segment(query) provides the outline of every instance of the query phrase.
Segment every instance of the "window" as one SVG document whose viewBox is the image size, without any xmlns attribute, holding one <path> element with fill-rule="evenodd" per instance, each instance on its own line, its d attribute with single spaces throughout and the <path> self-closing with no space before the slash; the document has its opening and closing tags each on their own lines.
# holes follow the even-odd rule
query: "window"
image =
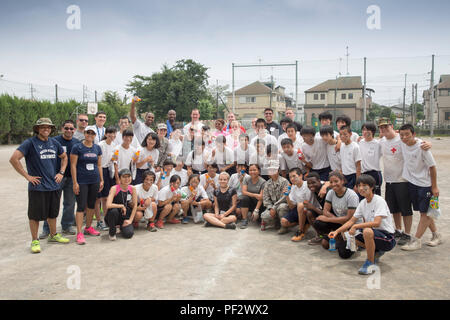
<svg viewBox="0 0 450 320">
<path fill-rule="evenodd" d="M 448 96 L 449 94 L 449 90 L 439 90 L 440 97 L 441 96 Z"/>
<path fill-rule="evenodd" d="M 445 118 L 446 122 L 448 120 L 450 120 L 450 112 L 445 112 Z"/>
<path fill-rule="evenodd" d="M 321 95 L 320 93 L 320 98 L 321 100 L 325 100 L 325 95 L 323 92 Z"/>
<path fill-rule="evenodd" d="M 346 94 L 344 93 L 342 94 L 341 95 L 341 99 L 344 99 L 342 100 L 346 99 Z"/>
<path fill-rule="evenodd" d="M 348 95 L 348 99 L 353 99 L 353 93 L 349 93 Z"/>
<path fill-rule="evenodd" d="M 318 94 L 314 94 L 314 100 L 318 100 L 319 96 L 318 98 Z"/>
<path fill-rule="evenodd" d="M 255 103 L 256 101 L 256 97 L 246 97 L 246 103 Z"/>
</svg>

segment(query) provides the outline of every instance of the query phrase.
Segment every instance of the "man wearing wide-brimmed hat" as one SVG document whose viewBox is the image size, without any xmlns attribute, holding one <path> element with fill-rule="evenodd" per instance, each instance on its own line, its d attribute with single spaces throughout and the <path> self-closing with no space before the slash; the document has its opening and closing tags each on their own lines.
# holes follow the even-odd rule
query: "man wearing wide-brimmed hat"
<svg viewBox="0 0 450 320">
<path fill-rule="evenodd" d="M 34 136 L 23 142 L 14 152 L 10 159 L 10 162 L 16 171 L 24 177 L 29 182 L 28 191 L 28 212 L 29 224 L 32 237 L 31 250 L 34 253 L 39 253 L 41 249 L 38 237 L 39 222 L 46 220 L 50 227 L 50 234 L 48 238 L 48 242 L 68 243 L 69 240 L 56 233 L 56 219 L 59 213 L 61 192 L 61 185 L 68 162 L 68 158 L 61 145 L 58 141 L 50 137 L 50 134 L 57 129 L 49 118 L 40 118 L 33 127 Z M 20 161 L 25 156 L 27 171 L 25 171 Z M 58 164 L 57 157 L 61 158 L 61 165 Z"/>
</svg>

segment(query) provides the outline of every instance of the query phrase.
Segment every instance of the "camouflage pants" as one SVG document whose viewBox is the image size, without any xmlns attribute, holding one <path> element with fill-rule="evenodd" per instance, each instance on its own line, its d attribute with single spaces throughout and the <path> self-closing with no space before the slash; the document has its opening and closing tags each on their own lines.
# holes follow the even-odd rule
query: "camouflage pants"
<svg viewBox="0 0 450 320">
<path fill-rule="evenodd" d="M 261 219 L 268 225 L 277 224 L 279 224 L 282 217 L 288 213 L 289 208 L 287 203 L 283 203 L 279 204 L 272 208 L 276 211 L 276 215 L 274 219 L 270 214 L 270 210 L 268 209 L 264 211 L 261 215 Z"/>
</svg>

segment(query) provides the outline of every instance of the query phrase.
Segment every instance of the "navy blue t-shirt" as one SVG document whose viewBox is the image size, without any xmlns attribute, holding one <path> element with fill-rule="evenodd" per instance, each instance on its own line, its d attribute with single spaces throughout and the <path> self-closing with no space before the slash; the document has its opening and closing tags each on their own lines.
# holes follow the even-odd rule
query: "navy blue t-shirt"
<svg viewBox="0 0 450 320">
<path fill-rule="evenodd" d="M 36 176 L 41 177 L 40 184 L 35 186 L 29 182 L 28 191 L 52 191 L 59 190 L 62 186 L 55 181 L 55 175 L 59 172 L 58 157 L 65 152 L 60 144 L 60 143 L 53 138 L 50 138 L 46 141 L 42 141 L 36 136 L 35 136 L 24 141 L 17 149 L 25 156 L 27 171 L 30 176 Z"/>
<path fill-rule="evenodd" d="M 89 148 L 82 143 L 78 143 L 72 147 L 71 154 L 77 155 L 78 157 L 76 169 L 77 169 L 77 180 L 78 184 L 94 184 L 100 182 L 100 177 L 98 167 L 98 156 L 102 156 L 102 152 L 100 146 L 93 144 L 93 146 Z"/>
<path fill-rule="evenodd" d="M 64 176 L 67 177 L 71 177 L 70 160 L 70 155 L 72 147 L 76 144 L 81 142 L 78 139 L 74 138 L 70 139 L 72 140 L 67 140 L 61 135 L 58 136 L 53 138 L 59 142 L 66 153 L 68 157 L 68 164 L 66 168 Z M 58 157 L 58 171 L 60 171 L 61 160 Z"/>
</svg>

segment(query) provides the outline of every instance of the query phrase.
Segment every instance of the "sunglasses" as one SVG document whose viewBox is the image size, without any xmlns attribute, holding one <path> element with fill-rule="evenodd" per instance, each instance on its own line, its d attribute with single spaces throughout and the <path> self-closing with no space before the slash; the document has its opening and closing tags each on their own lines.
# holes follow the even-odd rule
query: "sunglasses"
<svg viewBox="0 0 450 320">
<path fill-rule="evenodd" d="M 80 122 L 88 122 L 88 119 L 79 119 Z"/>
<path fill-rule="evenodd" d="M 75 129 L 72 127 L 64 127 L 64 131 L 65 130 L 73 131 Z"/>
<path fill-rule="evenodd" d="M 88 131 L 84 133 L 87 133 L 85 134 L 92 135 L 96 135 L 96 133 L 92 131 Z"/>
</svg>

